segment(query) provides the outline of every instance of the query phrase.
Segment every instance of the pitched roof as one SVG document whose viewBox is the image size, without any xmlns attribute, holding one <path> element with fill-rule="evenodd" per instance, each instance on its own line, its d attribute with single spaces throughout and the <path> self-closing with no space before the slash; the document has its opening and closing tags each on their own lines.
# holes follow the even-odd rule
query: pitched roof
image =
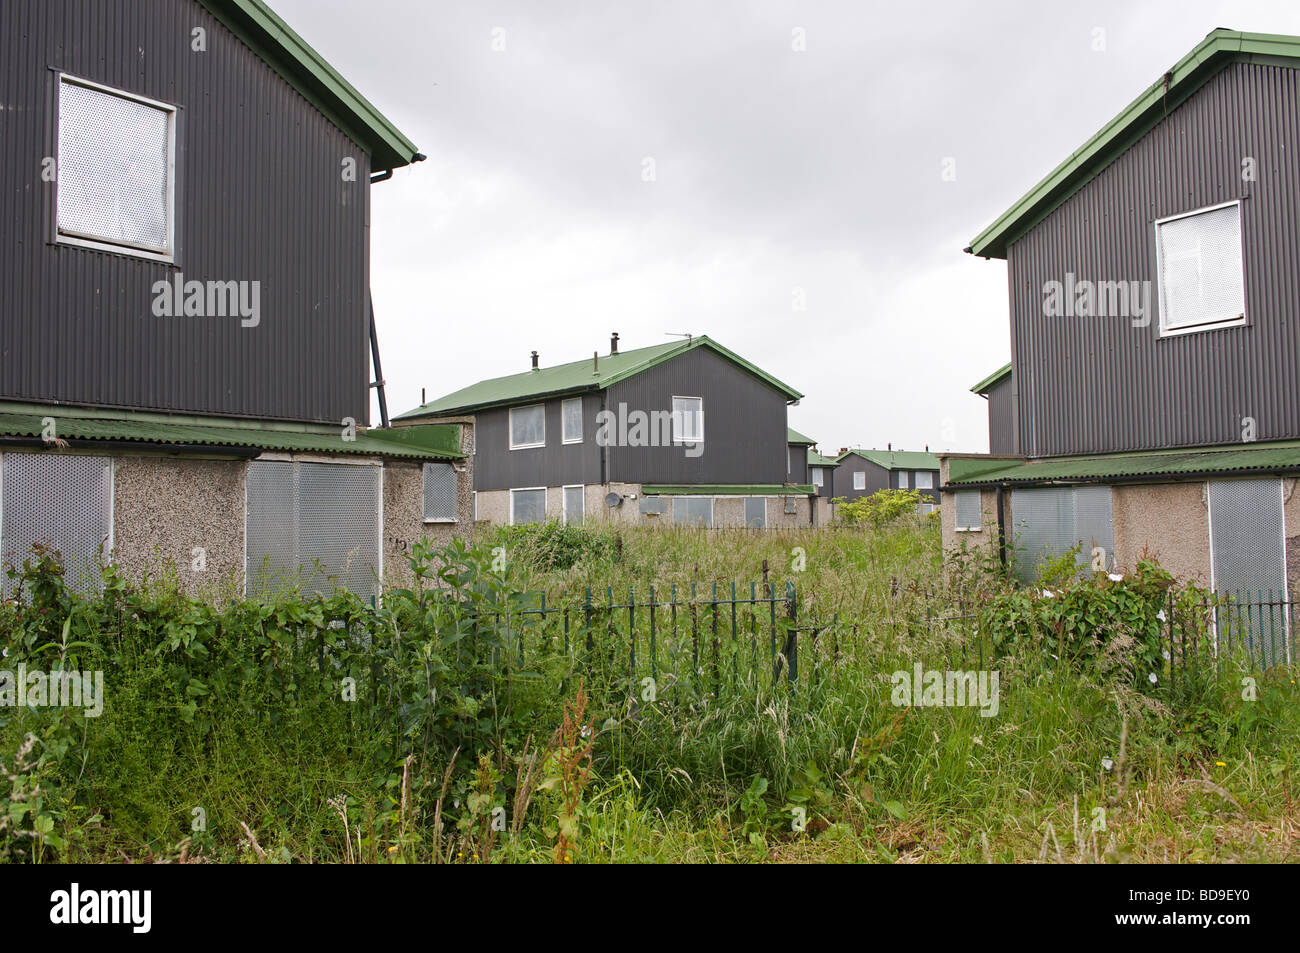
<svg viewBox="0 0 1300 953">
<path fill-rule="evenodd" d="M 826 467 L 835 467 L 839 465 L 837 461 L 826 457 L 818 453 L 810 446 L 807 452 L 807 463 L 809 466 Z"/>
<path fill-rule="evenodd" d="M 1300 66 L 1300 37 L 1240 32 L 1221 28 L 1215 30 L 1065 160 L 970 242 L 967 252 L 985 257 L 1006 258 L 1007 247 L 1051 212 L 1161 120 L 1168 113 L 1228 64 L 1237 61 L 1281 63 L 1293 67 Z"/>
<path fill-rule="evenodd" d="M 370 153 L 372 171 L 385 171 L 415 162 L 418 152 L 414 144 L 261 0 L 199 0 L 213 15 L 324 114 Z"/>
<path fill-rule="evenodd" d="M 788 431 L 787 444 L 798 444 L 811 446 L 816 444 L 816 441 L 802 434 L 793 428 L 788 426 L 787 431 Z"/>
<path fill-rule="evenodd" d="M 978 394 L 984 394 L 991 389 L 1005 378 L 1010 377 L 1012 372 L 1012 363 L 1008 363 L 970 388 L 970 392 Z"/>
<path fill-rule="evenodd" d="M 684 341 L 675 341 L 598 357 L 593 365 L 592 358 L 482 381 L 429 402 L 394 418 L 400 420 L 455 414 L 519 404 L 526 401 L 603 389 L 697 348 L 708 348 L 794 400 L 803 397 L 800 393 L 706 336 L 700 336 Z"/>
<path fill-rule="evenodd" d="M 1251 444 L 1237 444 L 1208 448 L 1187 448 L 1020 461 L 983 457 L 950 457 L 947 486 L 960 487 L 1002 484 L 1027 485 L 1038 483 L 1121 482 L 1152 482 L 1153 478 L 1190 479 L 1217 474 L 1238 474 L 1292 472 L 1300 470 L 1300 440 Z"/>
<path fill-rule="evenodd" d="M 889 451 L 869 450 L 854 448 L 839 454 L 834 460 L 838 464 L 851 455 L 856 455 L 885 469 L 892 470 L 939 470 L 939 462 L 937 457 L 927 452 L 905 451 Z"/>
<path fill-rule="evenodd" d="M 262 451 L 317 452 L 427 460 L 451 460 L 461 458 L 459 427 L 453 424 L 435 425 L 388 430 L 357 431 L 354 439 L 345 439 L 340 431 L 330 432 L 237 426 L 210 426 L 189 421 L 175 422 L 149 417 L 80 417 L 47 411 L 54 419 L 56 436 L 61 439 L 92 444 L 121 442 L 157 444 L 160 452 L 198 446 L 212 447 L 214 453 L 223 447 Z M 0 436 L 38 438 L 44 433 L 42 414 L 20 413 L 0 413 Z"/>
</svg>

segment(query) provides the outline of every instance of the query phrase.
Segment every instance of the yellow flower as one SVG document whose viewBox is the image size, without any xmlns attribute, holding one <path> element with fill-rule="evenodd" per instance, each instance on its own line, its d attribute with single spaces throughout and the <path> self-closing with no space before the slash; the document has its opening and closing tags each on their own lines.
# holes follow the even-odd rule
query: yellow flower
<svg viewBox="0 0 1300 953">
<path fill-rule="evenodd" d="M 1226 763 L 1221 761 L 1217 761 L 1215 762 L 1216 766 L 1225 767 L 1226 767 Z"/>
</svg>

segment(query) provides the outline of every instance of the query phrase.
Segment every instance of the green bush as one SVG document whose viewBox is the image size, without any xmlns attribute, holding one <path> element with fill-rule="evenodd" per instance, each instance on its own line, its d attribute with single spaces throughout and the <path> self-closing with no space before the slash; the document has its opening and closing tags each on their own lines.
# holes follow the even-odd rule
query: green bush
<svg viewBox="0 0 1300 953">
<path fill-rule="evenodd" d="M 836 505 L 836 519 L 844 524 L 856 526 L 868 526 L 878 529 L 894 523 L 907 516 L 916 516 L 919 510 L 920 494 L 916 489 L 886 489 L 848 502 L 843 497 L 832 500 Z"/>
</svg>

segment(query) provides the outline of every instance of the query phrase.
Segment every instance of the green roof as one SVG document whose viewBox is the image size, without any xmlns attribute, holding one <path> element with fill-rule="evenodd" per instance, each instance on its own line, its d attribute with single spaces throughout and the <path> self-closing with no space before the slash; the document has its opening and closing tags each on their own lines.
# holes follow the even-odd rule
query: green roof
<svg viewBox="0 0 1300 953">
<path fill-rule="evenodd" d="M 640 488 L 645 495 L 689 495 L 712 496 L 782 496 L 815 495 L 817 489 L 811 485 L 779 484 L 761 484 L 735 485 L 713 484 L 683 485 L 652 485 L 646 484 Z"/>
<path fill-rule="evenodd" d="M 887 470 L 940 470 L 939 462 L 937 457 L 927 452 L 907 451 L 889 451 L 869 450 L 854 448 L 840 454 L 834 459 L 837 463 L 842 462 L 847 456 L 856 455 Z"/>
<path fill-rule="evenodd" d="M 816 444 L 816 441 L 802 434 L 793 428 L 788 426 L 787 444 L 798 444 L 811 446 Z"/>
<path fill-rule="evenodd" d="M 415 145 L 261 0 L 199 0 L 213 15 L 324 114 L 370 154 L 372 171 L 384 171 L 412 163 L 418 154 Z"/>
<path fill-rule="evenodd" d="M 972 393 L 983 394 L 999 383 L 1005 378 L 1011 376 L 1012 365 L 1008 363 L 970 388 Z"/>
<path fill-rule="evenodd" d="M 260 429 L 241 426 L 212 426 L 187 422 L 172 423 L 153 419 L 116 419 L 64 415 L 52 409 L 44 415 L 0 413 L 0 437 L 41 437 L 44 431 L 43 416 L 53 418 L 55 436 L 60 439 L 86 443 L 126 441 L 136 443 L 157 444 L 159 452 L 167 452 L 168 446 L 193 445 L 212 447 L 216 453 L 221 447 L 292 452 L 315 452 L 430 460 L 449 460 L 461 458 L 459 426 L 452 424 L 385 430 L 358 431 L 353 440 L 344 440 L 341 432 L 325 433 L 302 430 Z"/>
<path fill-rule="evenodd" d="M 1101 129 L 995 221 L 971 241 L 967 251 L 984 257 L 1005 258 L 1007 247 L 1043 219 L 1095 175 L 1156 125 L 1160 120 L 1229 63 L 1238 61 L 1269 62 L 1295 67 L 1300 59 L 1300 37 L 1253 33 L 1216 29 Z"/>
<path fill-rule="evenodd" d="M 807 462 L 809 466 L 830 467 L 834 467 L 838 466 L 837 461 L 826 457 L 818 453 L 811 446 L 807 452 Z"/>
<path fill-rule="evenodd" d="M 677 341 L 601 356 L 593 362 L 592 358 L 482 381 L 398 415 L 398 420 L 465 413 L 563 395 L 603 389 L 697 348 L 708 348 L 781 392 L 792 401 L 804 396 L 706 336 L 700 336 L 684 341 Z"/>
<path fill-rule="evenodd" d="M 947 487 L 1011 484 L 1102 482 L 1158 482 L 1163 478 L 1174 480 L 1217 475 L 1273 473 L 1300 471 L 1300 440 L 1251 444 L 1238 444 L 1208 448 L 1186 448 L 1075 457 L 1048 458 L 1032 461 L 1017 461 L 987 457 L 950 458 Z"/>
</svg>

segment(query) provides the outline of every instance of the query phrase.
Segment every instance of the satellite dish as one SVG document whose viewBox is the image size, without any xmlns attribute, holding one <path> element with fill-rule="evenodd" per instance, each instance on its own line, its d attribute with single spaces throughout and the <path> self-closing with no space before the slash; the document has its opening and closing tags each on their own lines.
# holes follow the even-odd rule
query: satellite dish
<svg viewBox="0 0 1300 953">
<path fill-rule="evenodd" d="M 622 497 L 619 493 L 611 492 L 606 495 L 605 500 L 606 505 L 612 508 L 621 505 L 622 501 Z"/>
</svg>

